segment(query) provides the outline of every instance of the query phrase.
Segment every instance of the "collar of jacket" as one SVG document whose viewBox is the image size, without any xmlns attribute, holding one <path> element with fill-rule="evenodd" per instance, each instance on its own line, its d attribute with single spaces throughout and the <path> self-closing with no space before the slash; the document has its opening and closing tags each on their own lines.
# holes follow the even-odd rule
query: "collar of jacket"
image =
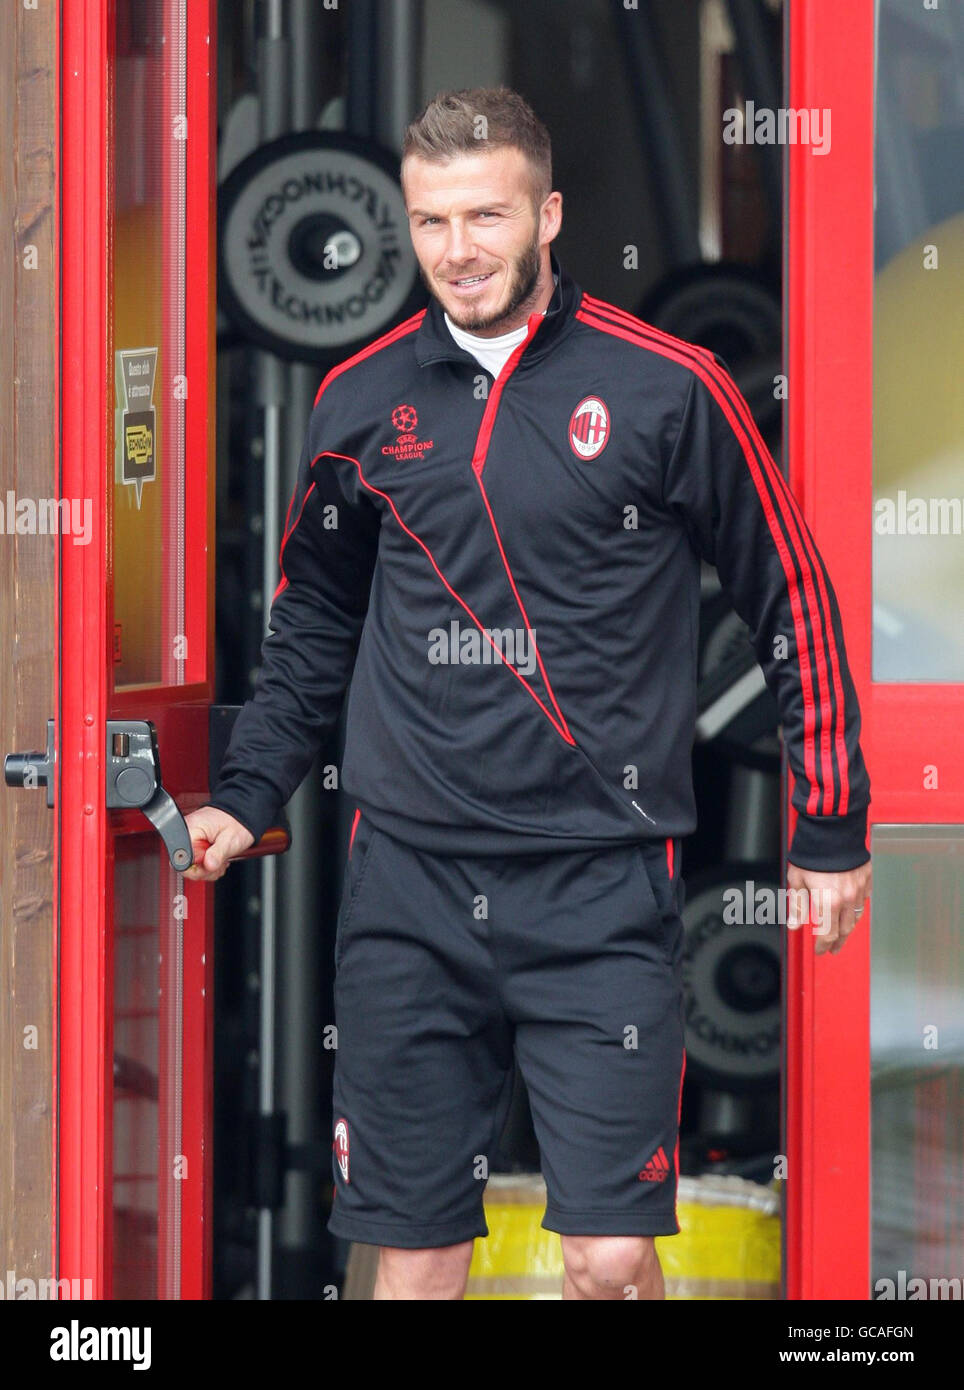
<svg viewBox="0 0 964 1390">
<path fill-rule="evenodd" d="M 535 334 L 520 358 L 517 370 L 521 370 L 542 359 L 569 329 L 582 297 L 582 290 L 566 273 L 550 250 L 552 271 L 558 278 L 551 300 Z M 424 366 L 444 360 L 466 362 L 478 370 L 479 364 L 476 358 L 456 344 L 446 325 L 442 305 L 432 296 L 415 339 L 415 353 L 418 364 Z"/>
</svg>

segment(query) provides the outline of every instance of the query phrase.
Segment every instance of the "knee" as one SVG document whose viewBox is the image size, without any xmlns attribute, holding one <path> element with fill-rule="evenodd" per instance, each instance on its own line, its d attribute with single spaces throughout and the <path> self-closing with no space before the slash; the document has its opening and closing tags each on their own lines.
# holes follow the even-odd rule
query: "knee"
<svg viewBox="0 0 964 1390">
<path fill-rule="evenodd" d="M 584 1298 L 623 1297 L 627 1288 L 638 1290 L 641 1283 L 648 1283 L 654 1269 L 658 1264 L 654 1238 L 641 1236 L 562 1236 L 562 1245 L 566 1274 Z"/>
<path fill-rule="evenodd" d="M 380 1247 L 375 1298 L 402 1299 L 460 1299 L 464 1292 L 475 1241 L 469 1241 L 449 1246 L 419 1249 Z"/>
</svg>

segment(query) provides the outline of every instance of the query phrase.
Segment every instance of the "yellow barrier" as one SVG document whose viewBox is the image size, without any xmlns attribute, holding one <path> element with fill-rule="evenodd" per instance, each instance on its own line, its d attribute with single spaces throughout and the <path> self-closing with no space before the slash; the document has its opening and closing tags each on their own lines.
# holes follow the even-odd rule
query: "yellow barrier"
<svg viewBox="0 0 964 1390">
<path fill-rule="evenodd" d="M 760 1300 L 780 1298 L 781 1245 L 778 1190 L 733 1177 L 680 1178 L 677 1210 L 681 1229 L 679 1235 L 657 1238 L 657 1248 L 665 1279 L 667 1299 L 702 1300 Z M 560 1299 L 563 1273 L 560 1237 L 541 1227 L 546 1198 L 544 1183 L 540 1175 L 495 1175 L 487 1184 L 485 1199 L 489 1238 L 476 1241 L 466 1296 L 470 1300 Z"/>
</svg>

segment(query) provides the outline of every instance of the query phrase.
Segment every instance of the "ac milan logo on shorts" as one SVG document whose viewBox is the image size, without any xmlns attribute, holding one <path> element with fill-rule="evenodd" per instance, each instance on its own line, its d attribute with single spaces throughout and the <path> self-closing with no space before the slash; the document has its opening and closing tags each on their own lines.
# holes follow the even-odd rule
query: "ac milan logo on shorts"
<svg viewBox="0 0 964 1390">
<path fill-rule="evenodd" d="M 405 433 L 414 431 L 418 422 L 417 412 L 413 406 L 407 404 L 403 404 L 396 407 L 392 413 L 392 424 L 397 431 Z"/>
<path fill-rule="evenodd" d="M 333 1146 L 341 1175 L 345 1183 L 349 1183 L 349 1136 L 347 1122 L 344 1118 L 340 1118 L 335 1125 Z"/>
<path fill-rule="evenodd" d="M 598 456 L 606 446 L 610 433 L 610 415 L 607 407 L 599 398 L 589 397 L 582 400 L 573 412 L 569 425 L 569 442 L 574 453 L 582 460 L 589 460 Z"/>
</svg>

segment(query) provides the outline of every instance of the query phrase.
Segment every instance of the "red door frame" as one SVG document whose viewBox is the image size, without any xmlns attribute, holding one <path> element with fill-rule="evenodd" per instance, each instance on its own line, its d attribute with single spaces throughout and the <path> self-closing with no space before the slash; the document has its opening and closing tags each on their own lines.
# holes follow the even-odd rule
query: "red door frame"
<svg viewBox="0 0 964 1390">
<path fill-rule="evenodd" d="M 842 7 L 826 0 L 790 0 L 788 106 L 832 110 L 831 153 L 816 157 L 806 145 L 788 146 L 787 272 L 788 442 L 791 484 L 824 558 L 839 601 L 849 663 L 864 717 L 862 745 L 869 767 L 876 813 L 877 785 L 867 743 L 871 620 L 871 527 L 854 525 L 854 517 L 871 517 L 872 447 L 873 105 L 874 4 L 869 0 Z M 869 1287 L 869 912 L 841 955 L 814 957 L 812 932 L 788 932 L 786 964 L 785 1099 L 787 1178 L 785 1221 L 785 1286 L 788 1299 L 868 1298 Z"/>
<path fill-rule="evenodd" d="M 947 684 L 885 684 L 872 681 L 873 365 L 874 223 L 873 217 L 875 25 L 874 0 L 842 5 L 835 0 L 789 0 L 789 106 L 831 110 L 831 152 L 815 157 L 805 145 L 788 148 L 788 433 L 791 483 L 827 564 L 842 610 L 848 659 L 861 703 L 863 749 L 871 780 L 871 824 L 951 824 L 964 822 L 964 750 L 960 738 L 964 686 Z M 814 957 L 810 933 L 788 933 L 784 1102 L 787 1167 L 785 1238 L 786 1297 L 793 1299 L 869 1299 L 871 1226 L 870 951 L 873 904 L 841 955 Z M 940 749 L 941 790 L 924 790 L 921 772 Z"/>
<path fill-rule="evenodd" d="M 60 6 L 61 496 L 92 499 L 92 540 L 86 547 L 62 541 L 58 585 L 60 620 L 58 743 L 60 778 L 56 861 L 59 865 L 59 953 L 54 983 L 56 1088 L 52 1264 L 59 1278 L 90 1279 L 94 1298 L 111 1297 L 112 1127 L 112 883 L 114 830 L 145 829 L 140 813 L 124 813 L 109 825 L 104 805 L 106 720 L 109 716 L 155 719 L 166 785 L 190 790 L 177 798 L 184 810 L 205 800 L 207 709 L 214 695 L 214 272 L 216 137 L 216 0 L 193 0 L 185 6 L 187 29 L 187 144 L 185 422 L 186 487 L 184 541 L 188 652 L 183 685 L 113 694 L 111 548 L 113 456 L 113 379 L 110 304 L 111 104 L 113 0 L 72 0 Z M 188 1176 L 181 1189 L 181 1298 L 211 1296 L 212 930 L 209 889 L 185 883 L 182 1141 Z"/>
</svg>

